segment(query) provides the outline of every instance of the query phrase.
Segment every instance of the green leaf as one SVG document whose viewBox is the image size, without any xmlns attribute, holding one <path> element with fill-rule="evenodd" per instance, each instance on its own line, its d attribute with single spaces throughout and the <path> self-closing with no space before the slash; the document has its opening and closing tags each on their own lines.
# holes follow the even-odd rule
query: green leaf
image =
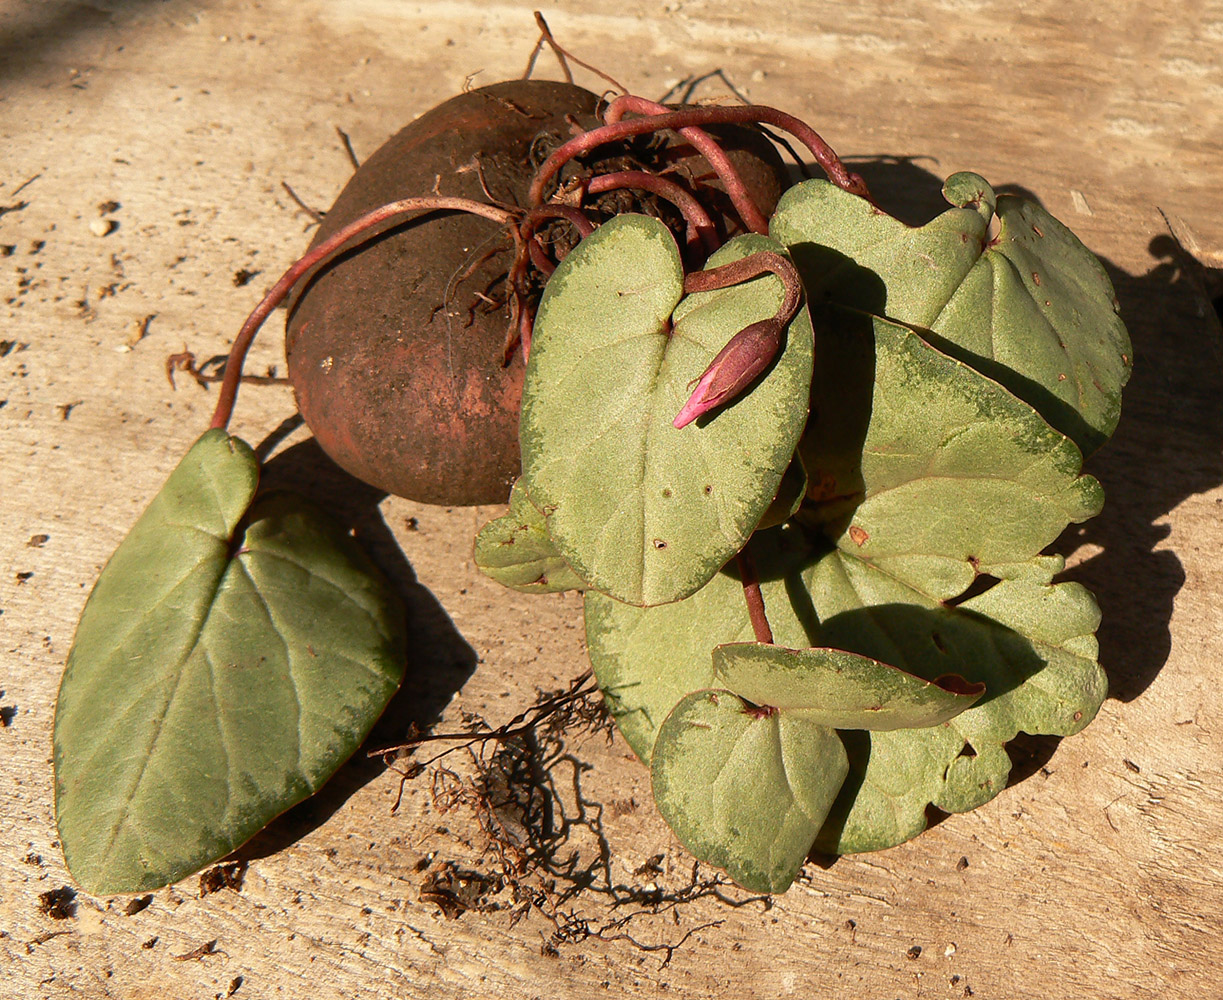
<svg viewBox="0 0 1223 1000">
<path fill-rule="evenodd" d="M 812 331 L 805 309 L 790 323 L 783 352 L 752 390 L 710 416 L 677 430 L 671 422 L 686 400 L 690 387 L 729 339 L 743 327 L 776 313 L 782 298 L 781 282 L 772 274 L 726 289 L 681 298 L 682 270 L 675 242 L 661 222 L 641 216 L 621 215 L 603 225 L 567 256 L 549 281 L 537 316 L 524 392 L 520 430 L 524 484 L 534 504 L 546 515 L 548 532 L 564 560 L 590 587 L 639 606 L 677 601 L 698 589 L 744 544 L 777 494 L 806 417 L 812 360 Z M 709 260 L 710 268 L 777 245 L 762 236 L 735 239 Z"/>
<path fill-rule="evenodd" d="M 812 302 L 831 301 L 925 329 L 931 342 L 1007 388 L 1088 453 L 1109 438 L 1119 418 L 1121 390 L 1130 375 L 1131 348 L 1110 281 L 1102 266 L 1071 232 L 1036 203 L 1016 196 L 998 195 L 976 174 L 960 173 L 949 178 L 943 192 L 954 206 L 923 227 L 912 228 L 826 181 L 808 181 L 791 188 L 783 197 L 770 226 L 771 235 L 789 248 Z"/>
<path fill-rule="evenodd" d="M 950 673 L 987 686 L 984 697 L 946 723 L 929 728 L 842 734 L 851 760 L 851 774 L 816 845 L 835 854 L 874 850 L 900 843 L 925 829 L 927 804 L 954 811 L 976 807 L 1003 789 L 1011 765 L 1003 746 L 1018 733 L 1070 735 L 1090 722 L 1106 693 L 1106 680 L 1097 663 L 1094 633 L 1100 617 L 1092 596 L 1078 584 L 1049 582 L 1062 561 L 1050 557 L 1007 568 L 1013 576 L 955 607 L 846 551 L 809 541 L 799 528 L 787 526 L 755 536 L 752 545 L 768 617 L 778 645 L 832 648 L 879 660 L 928 681 Z M 694 691 L 727 686 L 713 671 L 710 650 L 717 645 L 750 641 L 753 634 L 739 581 L 729 566 L 693 597 L 665 607 L 638 609 L 586 593 L 587 642 L 594 670 L 619 727 L 639 757 L 650 760 L 658 730 L 675 704 Z"/>
<path fill-rule="evenodd" d="M 765 512 L 756 528 L 759 531 L 780 525 L 796 514 L 802 504 L 808 490 L 808 479 L 800 458 L 796 455 L 790 463 L 780 482 L 777 494 Z"/>
<path fill-rule="evenodd" d="M 773 707 L 827 727 L 880 731 L 934 727 L 959 715 L 985 692 L 984 684 L 969 684 L 956 675 L 945 675 L 932 681 L 917 677 L 880 661 L 838 649 L 794 649 L 759 643 L 730 643 L 713 649 L 713 671 L 721 685 L 756 705 Z"/>
<path fill-rule="evenodd" d="M 695 856 L 723 868 L 739 884 L 755 892 L 782 892 L 790 885 L 807 855 L 848 772 L 845 751 L 834 730 L 785 712 L 758 712 L 729 691 L 697 691 L 680 701 L 660 729 L 652 763 L 653 793 L 661 813 L 681 841 Z"/>
<path fill-rule="evenodd" d="M 562 559 L 548 534 L 544 516 L 533 506 L 520 480 L 513 485 L 509 499 L 509 509 L 506 514 L 487 523 L 476 536 L 474 556 L 477 567 L 489 577 L 513 589 L 525 592 L 550 593 L 583 588 L 583 582 Z"/>
<path fill-rule="evenodd" d="M 95 894 L 145 891 L 176 881 L 232 851 L 282 811 L 316 791 L 358 746 L 399 684 L 404 664 L 403 612 L 390 589 L 346 534 L 296 498 L 279 493 L 255 499 L 259 465 L 246 443 L 214 429 L 197 441 L 106 565 L 83 611 L 59 693 L 53 730 L 57 820 L 68 867 L 82 887 Z"/>
<path fill-rule="evenodd" d="M 818 349 L 821 362 L 812 388 L 814 418 L 799 447 L 819 505 L 811 512 L 843 549 L 946 600 L 960 594 L 979 572 L 991 572 L 993 566 L 1025 562 L 1056 538 L 1070 522 L 1083 521 L 1100 511 L 1104 494 L 1094 477 L 1079 475 L 1083 458 L 1075 445 L 1046 424 L 1034 410 L 994 382 L 930 346 L 910 329 L 883 320 L 838 311 L 838 326 L 822 328 Z"/>
</svg>

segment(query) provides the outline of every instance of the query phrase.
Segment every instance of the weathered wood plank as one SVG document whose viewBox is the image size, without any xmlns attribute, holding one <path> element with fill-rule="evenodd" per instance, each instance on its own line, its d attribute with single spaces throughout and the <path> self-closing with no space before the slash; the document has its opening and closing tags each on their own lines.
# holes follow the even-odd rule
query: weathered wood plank
<svg viewBox="0 0 1223 1000">
<path fill-rule="evenodd" d="M 649 96 L 718 67 L 753 97 L 813 120 L 844 154 L 866 158 L 882 199 L 928 206 L 935 174 L 966 168 L 1030 189 L 1109 262 L 1135 342 L 1136 367 L 1118 437 L 1090 466 L 1109 492 L 1105 514 L 1061 543 L 1103 605 L 1102 652 L 1114 694 L 1087 732 L 1058 746 L 1031 740 L 1022 779 L 982 810 L 947 820 L 903 848 L 809 868 L 789 895 L 735 907 L 709 894 L 615 927 L 641 905 L 610 906 L 607 879 L 624 895 L 682 892 L 692 864 L 652 808 L 648 775 L 620 740 L 573 736 L 553 770 L 572 817 L 575 780 L 586 806 L 569 843 L 593 883 L 557 905 L 559 925 L 534 912 L 515 924 L 508 909 L 445 918 L 420 890 L 444 861 L 491 873 L 474 810 L 462 804 L 443 814 L 420 778 L 392 816 L 397 778 L 362 762 L 247 847 L 244 886 L 200 897 L 193 881 L 156 893 L 150 906 L 129 916 L 125 899 L 76 898 L 75 916 L 59 922 L 38 911 L 39 894 L 68 884 L 52 820 L 49 737 L 56 685 L 82 603 L 100 567 L 211 411 L 212 393 L 164 381 L 164 357 L 188 345 L 202 357 L 222 350 L 261 291 L 308 241 L 307 220 L 279 187 L 284 179 L 309 203 L 326 206 L 350 170 L 333 127 L 342 126 L 362 155 L 480 69 L 479 83 L 519 74 L 534 36 L 528 3 L 350 1 L 59 5 L 15 2 L 0 47 L 0 287 L 4 301 L 0 452 L 3 480 L 0 697 L 0 769 L 9 794 L 0 817 L 0 968 L 16 997 L 293 996 L 646 996 L 661 987 L 689 996 L 1160 997 L 1212 995 L 1223 956 L 1223 773 L 1216 734 L 1223 719 L 1218 686 L 1223 412 L 1218 330 L 1196 275 L 1171 242 L 1161 207 L 1211 264 L 1223 253 L 1223 199 L 1216 184 L 1223 137 L 1223 15 L 1206 3 L 901 2 L 896 4 L 631 2 L 612 12 L 568 2 L 546 13 L 564 42 Z M 571 596 L 520 598 L 482 578 L 471 563 L 471 535 L 491 511 L 433 508 L 371 496 L 335 480 L 325 486 L 393 573 L 415 581 L 420 672 L 382 732 L 475 710 L 495 724 L 584 669 L 579 601 Z M 294 411 L 287 389 L 244 390 L 235 429 L 258 442 Z M 300 429 L 279 464 L 290 479 L 316 474 Z M 258 347 L 253 366 L 283 365 L 274 334 Z M 649 946 L 685 941 L 674 953 L 641 950 L 619 933 Z M 89 228 L 99 217 L 119 223 L 104 237 Z M 214 939 L 215 953 L 178 961 Z"/>
</svg>

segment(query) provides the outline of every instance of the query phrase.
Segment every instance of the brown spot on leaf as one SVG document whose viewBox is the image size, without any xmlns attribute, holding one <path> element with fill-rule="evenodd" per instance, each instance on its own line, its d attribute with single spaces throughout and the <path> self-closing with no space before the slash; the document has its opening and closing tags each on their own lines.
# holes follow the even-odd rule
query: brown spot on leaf
<svg viewBox="0 0 1223 1000">
<path fill-rule="evenodd" d="M 755 705 L 748 703 L 744 703 L 744 713 L 752 718 L 757 720 L 769 718 L 778 713 L 778 709 L 774 706 L 762 705 Z"/>
<path fill-rule="evenodd" d="M 861 546 L 870 538 L 869 534 L 859 526 L 853 524 L 849 529 L 849 536 L 857 546 Z"/>
</svg>

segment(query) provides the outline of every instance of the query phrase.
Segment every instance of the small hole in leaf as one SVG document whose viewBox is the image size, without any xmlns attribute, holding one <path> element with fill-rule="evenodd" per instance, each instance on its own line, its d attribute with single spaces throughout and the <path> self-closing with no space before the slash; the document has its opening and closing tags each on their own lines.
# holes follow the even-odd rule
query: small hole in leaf
<svg viewBox="0 0 1223 1000">
<path fill-rule="evenodd" d="M 704 494 L 708 496 L 712 494 L 713 490 L 712 486 L 708 484 L 704 485 Z"/>
<path fill-rule="evenodd" d="M 655 538 L 652 543 L 655 549 L 661 550 L 666 548 L 667 544 L 664 540 Z"/>
<path fill-rule="evenodd" d="M 975 758 L 977 755 L 976 750 L 970 742 L 965 742 L 958 756 L 966 758 Z"/>
</svg>

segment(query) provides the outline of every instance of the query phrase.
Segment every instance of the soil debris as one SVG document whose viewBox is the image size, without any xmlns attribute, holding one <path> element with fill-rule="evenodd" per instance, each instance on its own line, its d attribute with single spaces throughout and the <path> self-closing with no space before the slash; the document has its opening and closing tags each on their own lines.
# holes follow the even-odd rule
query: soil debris
<svg viewBox="0 0 1223 1000">
<path fill-rule="evenodd" d="M 448 920 L 456 919 L 469 910 L 482 912 L 501 908 L 496 904 L 488 902 L 488 896 L 502 888 L 502 879 L 473 871 L 460 869 L 454 862 L 448 861 L 428 876 L 422 885 L 419 897 L 421 902 L 437 905 Z"/>
<path fill-rule="evenodd" d="M 240 893 L 248 864 L 244 860 L 227 864 L 219 864 L 202 873 L 199 880 L 199 894 L 200 898 L 227 888 Z"/>
<path fill-rule="evenodd" d="M 152 894 L 147 895 L 130 900 L 125 907 L 124 911 L 127 916 L 132 916 L 142 911 L 150 906 L 154 898 Z"/>
<path fill-rule="evenodd" d="M 75 917 L 76 911 L 76 892 L 70 886 L 63 886 L 59 888 L 40 893 L 39 898 L 38 911 L 54 920 L 63 920 Z"/>
<path fill-rule="evenodd" d="M 206 956 L 220 953 L 217 947 L 218 939 L 212 939 L 189 952 L 182 955 L 171 956 L 175 961 L 182 962 L 201 959 Z"/>
</svg>

